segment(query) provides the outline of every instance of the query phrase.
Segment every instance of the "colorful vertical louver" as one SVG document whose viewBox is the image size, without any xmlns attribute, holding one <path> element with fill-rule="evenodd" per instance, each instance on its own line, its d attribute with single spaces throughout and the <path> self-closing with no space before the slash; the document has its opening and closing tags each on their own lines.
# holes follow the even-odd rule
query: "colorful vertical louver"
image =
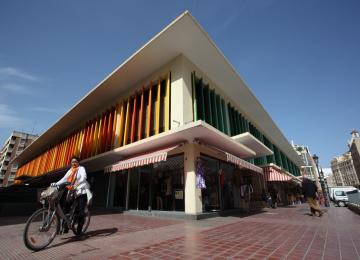
<svg viewBox="0 0 360 260">
<path fill-rule="evenodd" d="M 91 120 L 85 123 L 83 127 L 75 131 L 55 145 L 35 158 L 20 167 L 15 176 L 25 175 L 38 176 L 70 165 L 70 158 L 75 155 L 80 157 L 82 160 L 140 140 L 165 131 L 170 130 L 170 72 L 166 77 L 150 84 L 147 88 L 144 87 L 133 95 L 109 108 L 101 114 L 96 116 Z"/>
</svg>

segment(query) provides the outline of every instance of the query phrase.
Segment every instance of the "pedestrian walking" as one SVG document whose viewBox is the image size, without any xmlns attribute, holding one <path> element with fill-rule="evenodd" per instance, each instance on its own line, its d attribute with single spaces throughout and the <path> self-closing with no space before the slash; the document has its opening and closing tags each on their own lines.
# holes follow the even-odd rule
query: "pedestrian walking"
<svg viewBox="0 0 360 260">
<path fill-rule="evenodd" d="M 317 197 L 320 193 L 317 186 L 315 182 L 305 177 L 303 177 L 302 186 L 303 193 L 310 207 L 311 215 L 314 216 L 316 215 L 316 211 L 319 215 L 320 218 L 323 214 L 323 212 L 320 207 L 317 200 Z"/>
</svg>

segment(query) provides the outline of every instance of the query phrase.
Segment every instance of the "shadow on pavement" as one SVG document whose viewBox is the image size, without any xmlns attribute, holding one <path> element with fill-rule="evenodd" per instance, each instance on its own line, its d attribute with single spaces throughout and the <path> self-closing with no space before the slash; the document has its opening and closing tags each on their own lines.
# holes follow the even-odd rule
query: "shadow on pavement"
<svg viewBox="0 0 360 260">
<path fill-rule="evenodd" d="M 267 212 L 266 210 L 259 210 L 255 211 L 245 212 L 233 211 L 235 212 L 229 211 L 224 211 L 219 213 L 220 216 L 223 217 L 236 217 L 240 218 L 247 217 L 255 215 L 260 214 Z"/>
<path fill-rule="evenodd" d="M 12 217 L 8 216 L 4 217 L 0 217 L 0 226 L 14 225 L 21 224 L 25 224 L 27 220 L 30 216 L 31 214 L 27 216 L 18 216 Z"/>
<path fill-rule="evenodd" d="M 57 244 L 55 244 L 44 249 L 44 250 L 60 246 L 64 245 L 68 243 L 82 241 L 86 241 L 84 240 L 90 239 L 94 237 L 106 237 L 114 234 L 117 233 L 118 229 L 116 228 L 108 228 L 106 229 L 94 230 L 87 232 L 81 236 L 79 237 L 74 236 L 70 237 L 62 238 L 63 242 L 61 242 Z"/>
</svg>

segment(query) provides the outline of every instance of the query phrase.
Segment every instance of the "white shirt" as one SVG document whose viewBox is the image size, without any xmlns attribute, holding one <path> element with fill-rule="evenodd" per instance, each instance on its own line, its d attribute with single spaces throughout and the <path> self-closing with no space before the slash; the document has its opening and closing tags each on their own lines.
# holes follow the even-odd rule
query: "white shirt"
<svg viewBox="0 0 360 260">
<path fill-rule="evenodd" d="M 88 185 L 86 179 L 87 179 L 87 175 L 84 167 L 83 166 L 79 166 L 76 175 L 75 183 L 74 183 L 76 194 L 77 195 L 86 194 L 86 190 Z M 61 179 L 55 184 L 60 185 L 66 182 L 71 173 L 71 167 L 67 172 L 62 179 Z"/>
</svg>

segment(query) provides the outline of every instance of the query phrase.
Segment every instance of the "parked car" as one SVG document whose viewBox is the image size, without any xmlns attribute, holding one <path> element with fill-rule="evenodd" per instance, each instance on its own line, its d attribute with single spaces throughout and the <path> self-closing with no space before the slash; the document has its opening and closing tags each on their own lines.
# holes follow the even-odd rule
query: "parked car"
<svg viewBox="0 0 360 260">
<path fill-rule="evenodd" d="M 339 186 L 335 187 L 329 187 L 330 198 L 334 203 L 340 207 L 343 207 L 347 205 L 348 203 L 348 197 L 346 193 L 350 191 L 357 190 L 357 188 L 350 186 Z"/>
</svg>

